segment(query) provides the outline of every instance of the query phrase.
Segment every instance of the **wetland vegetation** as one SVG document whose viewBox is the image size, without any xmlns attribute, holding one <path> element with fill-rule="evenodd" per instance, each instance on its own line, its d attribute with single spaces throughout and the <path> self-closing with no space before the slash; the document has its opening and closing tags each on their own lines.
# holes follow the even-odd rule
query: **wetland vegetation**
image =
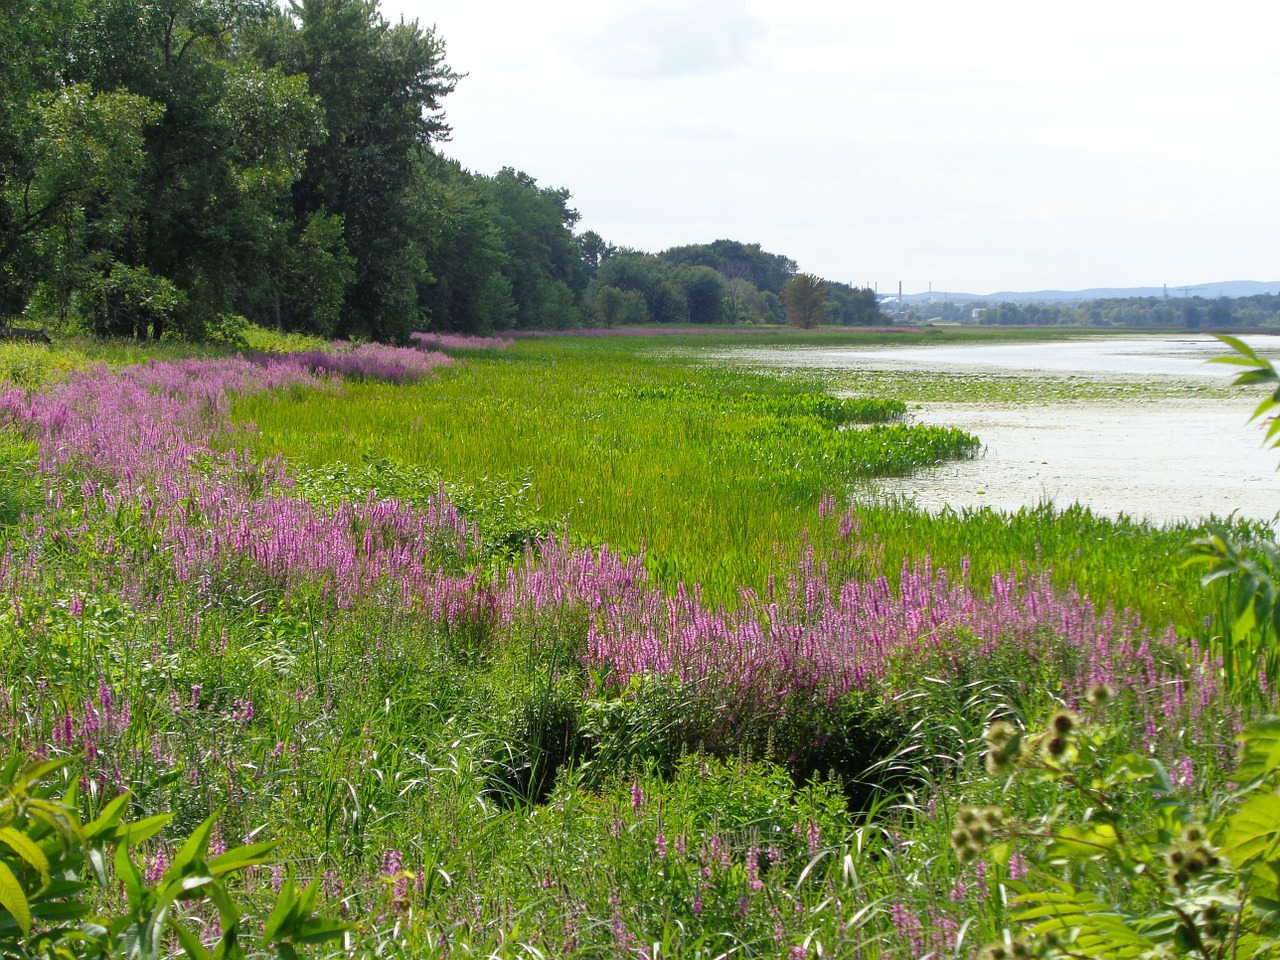
<svg viewBox="0 0 1280 960">
<path fill-rule="evenodd" d="M 1234 577 L 1201 587 L 1185 551 L 1208 527 L 1106 520 L 1081 509 L 931 514 L 850 497 L 853 485 L 973 451 L 974 437 L 898 422 L 904 407 L 875 377 L 843 399 L 818 380 L 726 366 L 716 342 L 584 337 L 497 341 L 424 338 L 420 349 L 336 347 L 256 333 L 257 355 L 159 351 L 144 363 L 136 345 L 5 346 L 3 609 L 0 613 L 0 725 L 15 757 L 56 763 L 25 779 L 14 763 L 4 769 L 14 832 L 44 840 L 42 860 L 18 839 L 0 854 L 35 919 L 24 924 L 8 892 L 6 942 L 35 955 L 73 927 L 110 954 L 146 930 L 155 950 L 341 951 L 371 956 L 957 957 L 1030 930 L 1035 951 L 1073 956 L 1108 921 L 1153 944 L 1171 941 L 1169 904 L 1200 897 L 1192 928 L 1208 937 L 1239 891 L 1220 870 L 1178 885 L 1159 859 L 1204 817 L 1234 835 L 1233 738 L 1271 704 L 1264 661 L 1242 656 L 1271 642 L 1267 623 L 1241 620 Z M 1043 890 L 1069 891 L 1068 918 L 1045 920 Z M 65 808 L 60 848 L 33 799 Z M 107 850 L 97 874 L 57 850 Z M 1220 532 L 1245 545 L 1268 532 L 1240 522 Z M 1073 770 L 1096 770 L 1096 793 L 1073 794 Z M 1069 731 L 1037 735 L 1051 713 L 1070 708 Z M 1133 834 L 1129 846 L 1097 832 L 1093 817 Z M 78 878 L 76 887 L 41 882 L 48 864 Z M 1262 937 L 1266 925 L 1250 911 L 1244 930 Z"/>
</svg>

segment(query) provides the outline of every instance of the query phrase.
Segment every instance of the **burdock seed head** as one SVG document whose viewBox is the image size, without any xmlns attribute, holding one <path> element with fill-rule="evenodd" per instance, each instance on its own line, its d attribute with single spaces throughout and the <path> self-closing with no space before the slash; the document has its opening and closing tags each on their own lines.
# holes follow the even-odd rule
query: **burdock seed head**
<svg viewBox="0 0 1280 960">
<path fill-rule="evenodd" d="M 1080 720 L 1074 712 L 1064 709 L 1059 709 L 1050 717 L 1050 730 L 1059 737 L 1066 737 L 1073 733 Z"/>
<path fill-rule="evenodd" d="M 992 723 L 984 735 L 986 742 L 996 747 L 1004 747 L 1014 740 L 1018 736 L 1019 730 L 1012 724 L 1004 719 Z"/>
<path fill-rule="evenodd" d="M 984 763 L 988 772 L 993 775 L 1002 775 L 1007 773 L 1013 768 L 1010 755 L 1006 748 L 993 746 L 985 753 Z"/>
<path fill-rule="evenodd" d="M 1115 700 L 1116 690 L 1108 684 L 1103 682 L 1091 684 L 1086 693 L 1086 701 L 1096 709 L 1101 710 L 1108 706 Z"/>
</svg>

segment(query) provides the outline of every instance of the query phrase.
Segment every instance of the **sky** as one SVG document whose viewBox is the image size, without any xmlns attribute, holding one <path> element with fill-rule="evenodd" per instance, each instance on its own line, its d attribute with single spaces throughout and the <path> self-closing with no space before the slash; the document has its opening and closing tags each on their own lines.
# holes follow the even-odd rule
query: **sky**
<svg viewBox="0 0 1280 960">
<path fill-rule="evenodd" d="M 545 186 L 568 188 L 582 217 L 578 230 L 595 230 L 611 243 L 648 251 L 728 237 L 791 256 L 804 272 L 887 291 L 990 292 L 1280 279 L 1280 5 L 1260 0 L 1220 0 L 1212 4 L 1120 0 L 1043 4 L 997 0 L 856 2 L 805 0 L 381 0 L 386 18 L 415 20 L 444 40 L 449 66 L 466 75 L 443 103 L 453 138 L 439 149 L 479 174 L 515 166 Z"/>
</svg>

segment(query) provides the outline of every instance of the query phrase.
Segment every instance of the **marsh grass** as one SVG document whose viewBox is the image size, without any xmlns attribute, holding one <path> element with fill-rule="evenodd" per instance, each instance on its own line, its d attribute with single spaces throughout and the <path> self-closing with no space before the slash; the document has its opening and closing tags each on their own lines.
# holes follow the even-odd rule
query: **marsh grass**
<svg viewBox="0 0 1280 960">
<path fill-rule="evenodd" d="M 669 957 L 963 956 L 1002 928 L 1016 864 L 992 859 L 982 873 L 950 856 L 947 833 L 958 799 L 997 799 L 1003 786 L 979 774 L 984 724 L 1076 701 L 1095 672 L 1124 683 L 1113 712 L 1117 735 L 1177 770 L 1181 795 L 1203 803 L 1220 790 L 1239 710 L 1196 647 L 1212 609 L 1177 562 L 1190 531 L 1095 518 L 1086 511 L 925 515 L 894 504 L 852 505 L 832 494 L 845 480 L 816 459 L 761 465 L 751 429 L 807 455 L 821 438 L 868 429 L 832 423 L 834 406 L 798 386 L 583 338 L 580 346 L 539 341 L 437 370 L 425 384 L 301 386 L 235 402 L 237 418 L 262 418 L 259 451 L 290 450 L 297 474 L 215 456 L 251 435 L 225 432 L 211 407 L 183 427 L 189 455 L 148 465 L 99 433 L 147 425 L 98 419 L 95 431 L 57 432 L 59 409 L 5 440 L 14 501 L 39 491 L 39 502 L 8 530 L 0 567 L 0 739 L 33 752 L 75 757 L 88 810 L 129 788 L 136 815 L 173 810 L 176 837 L 220 809 L 225 839 L 275 838 L 289 865 L 362 925 L 347 953 L 366 956 Z M 395 498 L 424 511 L 457 494 L 460 512 L 506 545 L 418 553 L 351 505 Z M 690 586 L 668 589 L 599 545 L 670 528 L 665 555 L 651 542 L 648 563 L 703 570 L 722 596 L 763 576 L 766 585 L 731 614 Z M 326 537 L 356 540 L 347 568 L 310 561 L 324 546 L 271 521 L 299 516 Z M 139 421 L 166 390 L 193 392 L 159 375 L 137 396 Z M 766 546 L 715 580 L 717 555 L 749 541 Z M 524 550 L 530 532 L 564 520 L 571 536 Z M 410 556 L 397 578 L 377 578 L 374 557 Z M 839 649 L 846 665 L 869 665 L 856 684 L 821 658 Z M 554 501 L 547 476 L 574 486 L 583 501 Z M 675 649 L 681 654 L 668 668 L 624 672 Z M 264 871 L 245 882 L 255 896 L 279 881 Z M 755 540 L 721 521 L 725 499 Z M 163 431 L 148 456 L 163 459 L 175 434 Z M 117 397 L 91 377 L 79 396 Z M 29 472 L 38 436 L 47 474 Z M 72 440 L 95 453 L 58 460 Z M 265 553 L 287 539 L 296 554 Z M 1051 569 L 1055 590 L 1033 574 Z M 218 526 L 220 504 L 236 523 Z"/>
<path fill-rule="evenodd" d="M 546 530 L 567 529 L 583 543 L 606 543 L 632 556 L 645 552 L 648 569 L 665 583 L 698 583 L 710 594 L 732 603 L 740 584 L 762 589 L 770 571 L 775 542 L 797 542 L 827 490 L 859 478 L 908 473 L 918 467 L 974 453 L 977 441 L 958 431 L 890 423 L 905 410 L 890 398 L 843 400 L 737 370 L 653 359 L 634 343 L 601 346 L 599 341 L 520 341 L 498 356 L 473 358 L 412 389 L 349 383 L 342 388 L 342 418 L 330 415 L 331 398 L 320 394 L 248 397 L 238 402 L 236 415 L 257 424 L 256 454 L 282 453 L 308 474 L 335 464 L 385 460 L 402 470 L 425 470 L 464 490 L 519 490 Z"/>
</svg>

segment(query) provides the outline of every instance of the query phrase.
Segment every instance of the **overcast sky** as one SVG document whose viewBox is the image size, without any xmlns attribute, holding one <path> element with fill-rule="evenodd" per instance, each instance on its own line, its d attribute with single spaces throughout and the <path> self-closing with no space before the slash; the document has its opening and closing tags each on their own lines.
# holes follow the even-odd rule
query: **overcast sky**
<svg viewBox="0 0 1280 960">
<path fill-rule="evenodd" d="M 382 0 L 382 13 L 435 26 L 454 69 L 467 74 L 444 105 L 454 138 L 442 150 L 478 173 L 516 166 L 547 186 L 569 188 L 583 222 L 613 243 L 649 250 L 725 238 L 758 243 L 827 278 L 894 289 L 974 292 L 1280 279 L 1280 5 L 1262 0 L 1219 0 L 1211 5 L 1139 0 L 1077 0 L 1071 4 L 938 0 L 838 3 L 813 0 Z"/>
</svg>

